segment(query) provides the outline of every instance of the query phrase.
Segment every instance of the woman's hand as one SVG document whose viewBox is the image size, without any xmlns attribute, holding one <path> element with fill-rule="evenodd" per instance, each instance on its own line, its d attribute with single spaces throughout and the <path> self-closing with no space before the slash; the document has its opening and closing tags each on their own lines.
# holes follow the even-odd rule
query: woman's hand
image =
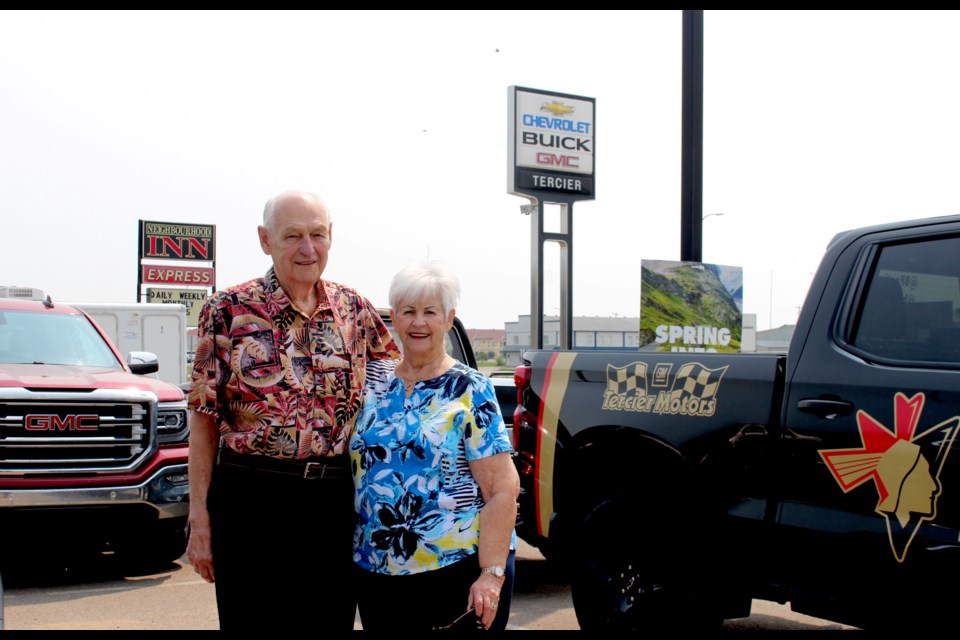
<svg viewBox="0 0 960 640">
<path fill-rule="evenodd" d="M 501 586 L 504 580 L 488 573 L 481 573 L 477 580 L 471 585 L 468 607 L 473 606 L 478 617 L 485 628 L 489 629 L 495 619 L 499 603 Z"/>
</svg>

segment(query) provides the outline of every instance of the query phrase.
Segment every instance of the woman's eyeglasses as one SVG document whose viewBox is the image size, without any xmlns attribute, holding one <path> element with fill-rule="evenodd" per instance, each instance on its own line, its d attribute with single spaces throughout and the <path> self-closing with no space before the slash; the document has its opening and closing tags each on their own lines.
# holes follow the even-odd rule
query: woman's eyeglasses
<svg viewBox="0 0 960 640">
<path fill-rule="evenodd" d="M 459 616 L 454 620 L 450 623 L 446 625 L 437 626 L 433 626 L 432 630 L 436 631 L 443 630 L 448 630 L 453 628 L 459 623 L 466 617 L 474 612 L 476 608 L 472 607 Z M 478 618 L 476 622 L 478 628 L 482 626 Z"/>
</svg>

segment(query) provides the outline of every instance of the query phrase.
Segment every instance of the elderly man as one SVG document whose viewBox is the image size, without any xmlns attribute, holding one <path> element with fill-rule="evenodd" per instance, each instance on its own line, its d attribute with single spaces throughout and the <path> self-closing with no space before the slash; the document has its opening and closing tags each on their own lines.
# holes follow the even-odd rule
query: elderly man
<svg viewBox="0 0 960 640">
<path fill-rule="evenodd" d="M 353 629 L 355 605 L 350 573 L 354 517 L 352 484 L 346 447 L 359 409 L 367 360 L 399 358 L 401 352 L 372 304 L 352 288 L 322 278 L 331 246 L 332 224 L 327 206 L 314 194 L 289 190 L 267 201 L 258 231 L 262 251 L 271 257 L 272 266 L 264 276 L 217 292 L 202 306 L 189 402 L 192 409 L 189 466 L 190 488 L 190 538 L 186 555 L 198 574 L 215 585 L 221 630 L 290 629 L 333 632 Z"/>
</svg>

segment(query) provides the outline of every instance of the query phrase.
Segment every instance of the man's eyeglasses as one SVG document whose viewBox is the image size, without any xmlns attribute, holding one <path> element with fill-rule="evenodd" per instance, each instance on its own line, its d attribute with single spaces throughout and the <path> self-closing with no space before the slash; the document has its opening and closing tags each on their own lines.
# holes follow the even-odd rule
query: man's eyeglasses
<svg viewBox="0 0 960 640">
<path fill-rule="evenodd" d="M 433 626 L 432 631 L 447 630 L 452 629 L 466 617 L 474 612 L 476 608 L 472 607 L 459 616 L 454 620 L 450 623 L 446 625 L 437 626 Z M 480 628 L 482 624 L 478 619 L 476 622 L 477 627 Z"/>
</svg>

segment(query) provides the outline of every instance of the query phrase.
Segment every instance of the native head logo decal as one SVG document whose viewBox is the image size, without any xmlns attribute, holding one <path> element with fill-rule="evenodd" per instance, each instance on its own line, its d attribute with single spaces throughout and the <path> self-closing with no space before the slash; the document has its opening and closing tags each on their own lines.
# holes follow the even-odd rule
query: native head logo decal
<svg viewBox="0 0 960 640">
<path fill-rule="evenodd" d="M 885 518 L 891 547 L 896 560 L 902 563 L 920 524 L 936 518 L 936 501 L 941 492 L 939 477 L 960 425 L 960 417 L 956 416 L 921 432 L 917 432 L 926 395 L 919 393 L 908 399 L 903 393 L 896 393 L 894 400 L 894 429 L 889 429 L 864 411 L 858 411 L 856 417 L 863 446 L 859 448 L 823 450 L 818 451 L 844 493 L 871 481 L 875 484 L 878 494 L 877 512 Z"/>
</svg>

